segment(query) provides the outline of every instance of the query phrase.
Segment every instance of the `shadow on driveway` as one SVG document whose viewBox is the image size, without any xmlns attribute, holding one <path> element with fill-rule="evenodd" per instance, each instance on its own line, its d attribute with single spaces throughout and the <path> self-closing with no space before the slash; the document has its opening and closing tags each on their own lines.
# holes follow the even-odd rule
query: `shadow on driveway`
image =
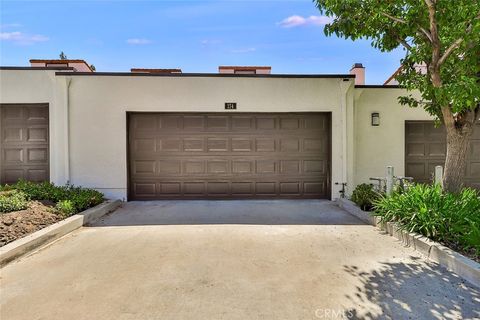
<svg viewBox="0 0 480 320">
<path fill-rule="evenodd" d="M 126 226 L 149 225 L 191 225 L 214 224 L 244 224 L 267 225 L 363 225 L 363 222 L 339 208 L 333 202 L 326 200 L 183 200 L 179 201 L 169 200 L 162 201 L 134 201 L 125 203 L 122 208 L 94 223 L 93 226 Z"/>
<path fill-rule="evenodd" d="M 422 259 L 411 257 L 412 262 L 394 263 L 382 263 L 380 268 L 370 271 L 362 271 L 358 267 L 351 265 L 344 266 L 344 271 L 360 281 L 361 285 L 356 287 L 357 292 L 353 295 L 346 295 L 346 298 L 359 307 L 347 310 L 342 318 L 349 319 L 480 319 L 480 291 L 464 282 L 461 278 L 450 272 L 431 263 L 420 263 Z M 372 307 L 365 307 L 370 304 L 375 304 L 377 311 L 372 311 Z"/>
</svg>

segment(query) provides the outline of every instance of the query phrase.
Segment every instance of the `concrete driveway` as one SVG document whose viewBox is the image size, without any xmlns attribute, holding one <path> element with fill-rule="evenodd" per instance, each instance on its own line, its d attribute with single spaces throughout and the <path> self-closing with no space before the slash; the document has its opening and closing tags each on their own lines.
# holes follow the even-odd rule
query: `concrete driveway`
<svg viewBox="0 0 480 320">
<path fill-rule="evenodd" d="M 480 291 L 469 286 L 454 275 L 424 260 L 412 250 L 344 212 L 329 201 L 183 201 L 131 202 L 90 227 L 81 228 L 47 247 L 1 269 L 0 305 L 1 319 L 296 319 L 471 319 L 480 317 Z"/>
</svg>

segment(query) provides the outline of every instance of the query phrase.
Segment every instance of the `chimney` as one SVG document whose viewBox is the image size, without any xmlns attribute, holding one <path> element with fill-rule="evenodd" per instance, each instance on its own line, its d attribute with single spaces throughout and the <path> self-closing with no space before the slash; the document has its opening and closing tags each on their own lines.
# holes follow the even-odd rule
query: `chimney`
<svg viewBox="0 0 480 320">
<path fill-rule="evenodd" d="M 95 71 L 94 67 L 88 64 L 85 60 L 81 59 L 30 59 L 30 63 L 31 67 L 43 67 L 55 69 L 68 69 L 74 72 L 93 72 Z"/>
<path fill-rule="evenodd" d="M 350 70 L 350 74 L 351 74 L 355 75 L 355 85 L 365 85 L 365 67 L 361 64 L 363 63 L 355 63 Z"/>
</svg>

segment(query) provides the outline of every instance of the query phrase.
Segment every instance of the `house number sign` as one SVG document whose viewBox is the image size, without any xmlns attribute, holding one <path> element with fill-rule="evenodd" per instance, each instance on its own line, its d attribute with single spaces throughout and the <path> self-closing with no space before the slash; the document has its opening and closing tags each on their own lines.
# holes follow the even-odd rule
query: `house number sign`
<svg viewBox="0 0 480 320">
<path fill-rule="evenodd" d="M 237 108 L 237 103 L 235 102 L 226 102 L 225 105 L 225 110 L 236 110 Z"/>
</svg>

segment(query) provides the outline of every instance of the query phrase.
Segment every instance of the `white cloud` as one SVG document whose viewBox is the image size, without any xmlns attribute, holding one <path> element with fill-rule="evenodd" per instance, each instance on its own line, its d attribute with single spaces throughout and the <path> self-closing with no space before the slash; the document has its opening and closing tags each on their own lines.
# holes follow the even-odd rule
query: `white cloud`
<svg viewBox="0 0 480 320">
<path fill-rule="evenodd" d="M 289 28 L 308 25 L 321 26 L 332 22 L 333 18 L 325 16 L 314 16 L 304 17 L 297 15 L 293 15 L 291 16 L 286 18 L 277 24 L 280 26 L 285 28 Z"/>
<path fill-rule="evenodd" d="M 2 24 L 0 25 L 0 29 L 17 28 L 22 26 L 21 24 L 17 23 L 10 23 L 6 24 Z"/>
<path fill-rule="evenodd" d="M 247 53 L 256 51 L 256 48 L 252 47 L 248 47 L 250 48 L 245 48 L 233 49 L 229 52 L 233 53 Z"/>
<path fill-rule="evenodd" d="M 216 39 L 205 39 L 201 41 L 201 44 L 205 46 L 209 45 L 213 45 L 220 44 L 221 42 L 220 40 Z"/>
<path fill-rule="evenodd" d="M 131 45 L 142 45 L 151 44 L 152 42 L 151 40 L 143 38 L 130 38 L 132 39 L 127 39 L 126 42 Z"/>
<path fill-rule="evenodd" d="M 39 42 L 44 42 L 49 40 L 50 39 L 46 36 L 38 34 L 28 34 L 18 31 L 14 31 L 12 32 L 0 32 L 0 40 L 5 41 L 10 41 L 17 44 L 27 45 Z"/>
</svg>

